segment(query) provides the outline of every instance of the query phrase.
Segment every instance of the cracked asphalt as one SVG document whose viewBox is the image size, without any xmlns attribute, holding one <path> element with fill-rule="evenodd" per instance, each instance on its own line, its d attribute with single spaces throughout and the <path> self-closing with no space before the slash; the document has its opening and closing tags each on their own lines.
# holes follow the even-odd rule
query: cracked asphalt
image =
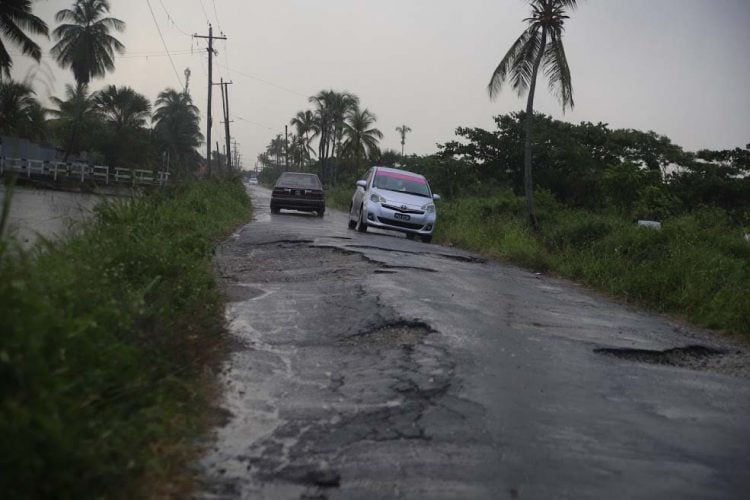
<svg viewBox="0 0 750 500">
<path fill-rule="evenodd" d="M 491 262 L 458 250 L 406 240 L 403 235 L 381 232 L 357 233 L 347 229 L 346 215 L 329 209 L 325 218 L 292 212 L 270 215 L 268 189 L 251 186 L 256 218 L 217 250 L 217 268 L 230 300 L 226 312 L 230 331 L 239 343 L 222 372 L 227 418 L 201 462 L 204 498 L 322 499 L 675 498 L 746 498 L 750 489 L 750 391 L 747 347 L 629 307 L 568 282 L 535 274 L 513 266 Z"/>
</svg>

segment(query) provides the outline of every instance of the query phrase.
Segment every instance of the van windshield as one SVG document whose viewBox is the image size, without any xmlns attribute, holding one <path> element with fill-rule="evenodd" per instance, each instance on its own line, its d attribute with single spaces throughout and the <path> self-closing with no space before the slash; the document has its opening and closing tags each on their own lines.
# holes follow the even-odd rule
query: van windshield
<svg viewBox="0 0 750 500">
<path fill-rule="evenodd" d="M 384 171 L 378 171 L 374 180 L 374 186 L 379 189 L 405 193 L 424 197 L 431 198 L 430 190 L 426 180 L 424 178 L 403 173 Z"/>
</svg>

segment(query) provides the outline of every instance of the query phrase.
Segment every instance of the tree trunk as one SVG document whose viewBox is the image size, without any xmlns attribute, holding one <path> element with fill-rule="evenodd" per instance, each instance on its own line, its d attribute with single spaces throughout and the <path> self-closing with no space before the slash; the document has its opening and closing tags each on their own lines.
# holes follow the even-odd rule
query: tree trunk
<svg viewBox="0 0 750 500">
<path fill-rule="evenodd" d="M 83 112 L 83 103 L 80 104 L 77 115 L 72 128 L 71 134 L 66 152 L 64 157 L 63 162 L 67 162 L 72 151 L 73 146 L 76 139 L 82 118 Z M 78 82 L 76 93 L 80 97 L 82 85 Z"/>
<path fill-rule="evenodd" d="M 534 101 L 537 77 L 546 46 L 547 28 L 542 29 L 542 39 L 538 55 L 535 61 L 531 78 L 527 102 L 525 122 L 524 174 L 524 186 L 527 208 L 527 213 L 530 224 L 534 230 L 538 230 L 538 223 L 535 212 L 534 191 L 532 169 L 532 140 L 533 118 Z"/>
</svg>

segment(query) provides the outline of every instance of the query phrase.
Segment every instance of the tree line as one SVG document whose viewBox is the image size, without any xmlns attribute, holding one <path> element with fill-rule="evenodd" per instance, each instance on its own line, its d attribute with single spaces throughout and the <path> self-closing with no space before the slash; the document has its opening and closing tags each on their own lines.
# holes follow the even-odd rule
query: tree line
<svg viewBox="0 0 750 500">
<path fill-rule="evenodd" d="M 264 152 L 257 157 L 264 171 L 263 176 L 272 181 L 284 169 L 312 171 L 318 173 L 326 184 L 335 184 L 344 180 L 350 180 L 366 170 L 371 162 L 398 158 L 399 154 L 394 151 L 382 151 L 379 145 L 385 134 L 375 126 L 378 117 L 367 108 L 362 106 L 358 96 L 349 91 L 321 90 L 309 99 L 314 108 L 300 111 L 289 121 L 293 129 L 289 139 L 280 134 L 271 140 Z M 401 139 L 402 151 L 411 128 L 405 125 L 395 128 Z"/>
<path fill-rule="evenodd" d="M 153 102 L 130 87 L 109 85 L 96 92 L 91 91 L 90 84 L 93 79 L 103 77 L 115 68 L 115 56 L 125 52 L 125 47 L 113 34 L 125 30 L 125 22 L 109 16 L 110 4 L 108 0 L 76 0 L 70 8 L 60 10 L 54 18 L 58 25 L 51 33 L 45 22 L 33 14 L 31 0 L 4 0 L 0 5 L 0 31 L 10 43 L 20 48 L 22 54 L 40 62 L 43 51 L 28 35 L 52 36 L 55 42 L 49 53 L 62 68 L 71 70 L 76 85 L 66 85 L 64 95 L 52 97 L 53 107 L 48 108 L 42 105 L 30 81 L 16 81 L 11 78 L 13 58 L 0 37 L 0 134 L 12 136 L 54 146 L 60 151 L 63 161 L 73 157 L 120 167 L 161 168 L 168 158 L 174 172 L 181 174 L 193 173 L 202 160 L 196 149 L 204 141 L 200 129 L 200 113 L 186 89 L 165 88 Z"/>
</svg>

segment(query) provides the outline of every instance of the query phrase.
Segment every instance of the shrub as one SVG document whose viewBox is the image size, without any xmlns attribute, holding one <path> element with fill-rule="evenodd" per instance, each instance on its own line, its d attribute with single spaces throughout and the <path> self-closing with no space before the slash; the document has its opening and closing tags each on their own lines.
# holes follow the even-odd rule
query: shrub
<svg viewBox="0 0 750 500">
<path fill-rule="evenodd" d="M 240 181 L 210 181 L 180 187 L 172 192 L 138 199 L 105 203 L 99 208 L 96 219 L 79 235 L 65 242 L 20 255 L 0 254 L 0 393 L 0 434 L 4 435 L 0 488 L 8 497 L 136 497 L 142 481 L 172 480 L 190 452 L 189 441 L 206 422 L 208 391 L 201 380 L 207 364 L 217 360 L 223 344 L 221 335 L 222 303 L 212 274 L 211 253 L 213 243 L 249 215 L 249 202 Z"/>
</svg>

